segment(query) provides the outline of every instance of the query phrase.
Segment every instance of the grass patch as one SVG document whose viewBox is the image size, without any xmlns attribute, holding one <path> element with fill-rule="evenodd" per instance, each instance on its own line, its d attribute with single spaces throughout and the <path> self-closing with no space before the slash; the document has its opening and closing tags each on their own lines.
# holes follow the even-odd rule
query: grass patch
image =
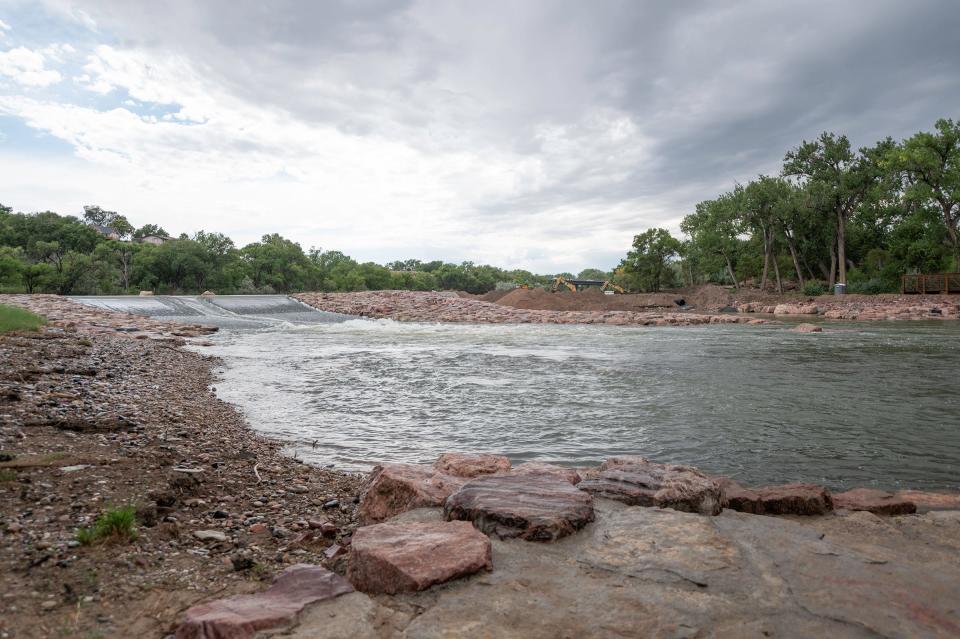
<svg viewBox="0 0 960 639">
<path fill-rule="evenodd" d="M 83 545 L 88 545 L 98 542 L 129 542 L 135 540 L 137 536 L 135 525 L 136 518 L 135 516 L 136 510 L 134 506 L 129 505 L 121 507 L 110 508 L 99 516 L 93 526 L 78 529 L 75 535 L 76 541 Z"/>
<path fill-rule="evenodd" d="M 16 480 L 17 476 L 16 472 L 12 470 L 8 469 L 0 469 L 0 483 L 10 482 Z"/>
<path fill-rule="evenodd" d="M 20 308 L 7 305 L 0 304 L 0 333 L 3 333 L 20 330 L 36 330 L 46 323 L 43 318 Z"/>
</svg>

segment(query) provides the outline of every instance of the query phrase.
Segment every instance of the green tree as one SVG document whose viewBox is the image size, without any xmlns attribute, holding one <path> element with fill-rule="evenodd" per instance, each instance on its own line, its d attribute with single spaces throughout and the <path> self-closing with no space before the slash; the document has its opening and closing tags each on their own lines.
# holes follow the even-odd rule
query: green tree
<svg viewBox="0 0 960 639">
<path fill-rule="evenodd" d="M 906 180 L 906 198 L 922 203 L 931 203 L 938 207 L 952 250 L 955 269 L 960 270 L 960 233 L 957 228 L 960 223 L 960 121 L 955 123 L 952 119 L 941 119 L 936 122 L 934 133 L 921 132 L 905 140 L 903 144 L 890 150 L 889 157 L 893 169 L 902 172 Z"/>
<path fill-rule="evenodd" d="M 634 237 L 633 249 L 621 263 L 620 267 L 631 281 L 640 289 L 646 291 L 659 292 L 666 279 L 667 275 L 671 272 L 668 267 L 670 261 L 677 256 L 681 248 L 681 243 L 666 230 L 661 228 L 652 228 Z"/>
</svg>

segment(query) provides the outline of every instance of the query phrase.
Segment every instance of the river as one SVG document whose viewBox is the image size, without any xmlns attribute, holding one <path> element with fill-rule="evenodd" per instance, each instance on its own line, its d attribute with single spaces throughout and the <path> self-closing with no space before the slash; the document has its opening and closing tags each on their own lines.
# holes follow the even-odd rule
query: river
<svg viewBox="0 0 960 639">
<path fill-rule="evenodd" d="M 242 408 L 254 428 L 285 442 L 291 453 L 308 462 L 348 469 L 363 469 L 378 461 L 428 462 L 444 451 L 497 452 L 517 461 L 536 460 L 572 465 L 595 464 L 613 454 L 641 454 L 657 461 L 689 464 L 751 484 L 815 481 L 834 489 L 857 486 L 960 489 L 960 322 L 827 322 L 823 334 L 795 334 L 783 326 L 714 325 L 676 328 L 550 325 L 426 324 L 344 318 L 287 305 L 273 314 L 249 302 L 233 301 L 237 321 L 228 321 L 204 351 L 223 358 L 217 396 Z"/>
</svg>

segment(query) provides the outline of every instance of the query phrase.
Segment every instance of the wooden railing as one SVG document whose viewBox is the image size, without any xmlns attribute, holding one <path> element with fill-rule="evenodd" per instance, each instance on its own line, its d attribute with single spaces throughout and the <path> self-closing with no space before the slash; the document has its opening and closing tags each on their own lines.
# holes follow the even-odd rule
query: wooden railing
<svg viewBox="0 0 960 639">
<path fill-rule="evenodd" d="M 901 292 L 905 294 L 925 294 L 936 293 L 949 294 L 953 293 L 960 294 L 960 273 L 940 273 L 938 274 L 910 274 L 901 276 Z"/>
</svg>

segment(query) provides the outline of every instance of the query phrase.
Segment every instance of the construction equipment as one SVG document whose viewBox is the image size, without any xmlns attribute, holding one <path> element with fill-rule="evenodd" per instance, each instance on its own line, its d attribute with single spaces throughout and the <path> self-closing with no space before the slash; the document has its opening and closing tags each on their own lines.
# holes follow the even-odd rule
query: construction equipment
<svg viewBox="0 0 960 639">
<path fill-rule="evenodd" d="M 609 280 L 603 282 L 601 287 L 601 291 L 606 292 L 609 290 L 611 290 L 621 294 L 625 294 L 626 293 L 625 289 Z"/>
<path fill-rule="evenodd" d="M 565 286 L 567 288 L 572 292 L 577 293 L 577 287 L 573 284 L 569 282 L 562 276 L 557 276 L 554 280 L 551 286 L 551 292 L 557 292 L 561 286 Z"/>
</svg>

